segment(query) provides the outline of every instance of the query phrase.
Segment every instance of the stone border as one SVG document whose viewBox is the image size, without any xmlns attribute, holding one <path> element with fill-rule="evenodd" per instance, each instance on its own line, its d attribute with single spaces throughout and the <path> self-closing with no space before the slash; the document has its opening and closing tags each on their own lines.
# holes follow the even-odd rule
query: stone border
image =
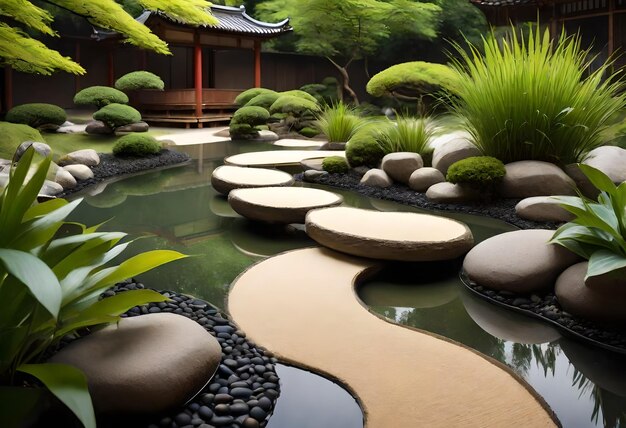
<svg viewBox="0 0 626 428">
<path fill-rule="evenodd" d="M 462 272 L 460 277 L 465 287 L 478 297 L 491 303 L 533 318 L 539 319 L 550 324 L 566 335 L 573 338 L 610 351 L 626 355 L 626 336 L 622 333 L 605 329 L 592 322 L 578 318 L 562 310 L 561 306 L 553 293 L 547 293 L 543 297 L 533 294 L 529 296 L 497 291 L 482 286 L 473 282 Z"/>
</svg>

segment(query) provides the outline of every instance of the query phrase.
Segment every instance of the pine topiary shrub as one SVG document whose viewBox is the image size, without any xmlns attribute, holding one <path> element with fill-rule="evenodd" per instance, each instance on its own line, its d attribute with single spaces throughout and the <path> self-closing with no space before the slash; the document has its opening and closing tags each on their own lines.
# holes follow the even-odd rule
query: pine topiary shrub
<svg viewBox="0 0 626 428">
<path fill-rule="evenodd" d="M 122 157 L 144 157 L 152 155 L 159 154 L 161 150 L 161 145 L 154 137 L 143 134 L 129 134 L 120 138 L 113 147 L 112 151 L 115 156 Z"/>
<path fill-rule="evenodd" d="M 281 96 L 292 96 L 306 100 L 307 100 L 313 103 L 318 103 L 318 100 L 312 95 L 302 90 L 288 90 L 290 91 L 285 91 L 280 93 Z"/>
<path fill-rule="evenodd" d="M 238 95 L 235 99 L 235 104 L 239 106 L 243 106 L 247 104 L 252 99 L 259 95 L 266 94 L 276 94 L 277 92 L 269 89 L 263 88 L 252 88 L 245 91 Z"/>
<path fill-rule="evenodd" d="M 369 94 L 376 97 L 381 97 L 387 95 L 413 98 L 417 99 L 425 95 L 435 94 L 443 90 L 455 93 L 458 87 L 458 78 L 454 70 L 445 65 L 441 64 L 418 61 L 405 63 L 395 65 L 373 76 L 368 83 L 366 89 Z"/>
<path fill-rule="evenodd" d="M 280 96 L 280 94 L 273 92 L 275 93 L 264 93 L 256 96 L 249 101 L 245 105 L 246 107 L 251 106 L 258 107 L 262 107 L 268 111 L 271 106 Z"/>
<path fill-rule="evenodd" d="M 19 124 L 24 124 L 34 128 L 38 128 L 44 125 L 52 125 L 59 126 L 63 124 L 67 118 L 65 110 L 55 105 L 43 103 L 30 103 L 17 106 L 8 111 L 6 115 L 6 121 Z"/>
<path fill-rule="evenodd" d="M 164 83 L 162 79 L 155 74 L 145 71 L 136 71 L 134 72 L 128 73 L 118 79 L 115 83 L 115 88 L 121 91 L 126 92 L 143 89 L 164 90 Z"/>
<path fill-rule="evenodd" d="M 456 184 L 465 184 L 476 189 L 487 190 L 493 190 L 494 186 L 503 179 L 506 173 L 504 164 L 499 160 L 495 158 L 487 156 L 479 156 L 475 157 L 470 157 L 456 162 L 449 167 L 446 178 L 450 182 Z"/>
<path fill-rule="evenodd" d="M 267 123 L 270 118 L 270 114 L 266 109 L 262 107 L 250 106 L 244 106 L 236 111 L 233 116 L 232 121 L 237 124 L 248 124 L 252 126 L 263 125 Z"/>
<path fill-rule="evenodd" d="M 331 173 L 346 173 L 349 171 L 350 167 L 347 162 L 345 158 L 338 156 L 332 156 L 324 159 L 322 163 L 322 167 L 324 171 Z"/>
<path fill-rule="evenodd" d="M 103 107 L 95 113 L 94 112 L 93 119 L 101 121 L 111 128 L 113 129 L 141 121 L 141 114 L 135 108 L 122 104 L 113 103 Z"/>
<path fill-rule="evenodd" d="M 270 108 L 270 113 L 274 114 L 277 113 L 285 113 L 300 117 L 308 114 L 312 116 L 321 110 L 319 104 L 315 101 L 292 95 L 282 95 L 274 102 Z"/>
<path fill-rule="evenodd" d="M 110 104 L 127 104 L 129 101 L 128 96 L 121 91 L 117 89 L 105 86 L 92 86 L 79 91 L 75 96 L 73 102 L 78 105 L 94 105 L 99 109 Z"/>
</svg>

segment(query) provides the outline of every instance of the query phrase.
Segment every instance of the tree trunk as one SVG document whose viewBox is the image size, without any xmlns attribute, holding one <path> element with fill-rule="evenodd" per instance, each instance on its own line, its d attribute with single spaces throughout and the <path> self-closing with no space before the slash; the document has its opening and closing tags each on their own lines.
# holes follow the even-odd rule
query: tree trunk
<svg viewBox="0 0 626 428">
<path fill-rule="evenodd" d="M 350 79 L 348 71 L 348 67 L 352 61 L 352 59 L 344 66 L 340 65 L 334 61 L 329 57 L 327 58 L 339 72 L 341 76 L 343 92 L 347 93 L 352 100 L 354 104 L 358 106 L 359 102 L 358 97 L 355 92 L 350 86 Z"/>
</svg>

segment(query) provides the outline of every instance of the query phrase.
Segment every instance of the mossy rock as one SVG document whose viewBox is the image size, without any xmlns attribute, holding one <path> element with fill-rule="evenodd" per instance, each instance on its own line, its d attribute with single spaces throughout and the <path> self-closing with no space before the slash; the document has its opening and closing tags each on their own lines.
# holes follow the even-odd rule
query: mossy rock
<svg viewBox="0 0 626 428">
<path fill-rule="evenodd" d="M 94 105 L 99 109 L 110 104 L 127 104 L 129 101 L 128 96 L 123 92 L 115 88 L 104 86 L 92 86 L 79 91 L 75 96 L 73 102 L 78 105 Z"/>
<path fill-rule="evenodd" d="M 235 139 L 242 138 L 252 138 L 258 135 L 258 131 L 252 126 L 248 124 L 240 124 L 232 122 L 229 127 L 229 131 L 231 138 Z"/>
<path fill-rule="evenodd" d="M 448 168 L 446 179 L 450 182 L 456 184 L 465 184 L 477 189 L 493 189 L 493 186 L 502 180 L 506 173 L 505 166 L 500 160 L 493 157 L 485 156 L 476 156 L 463 159 L 454 163 Z"/>
<path fill-rule="evenodd" d="M 448 66 L 441 64 L 418 61 L 414 61 L 395 65 L 373 76 L 368 83 L 366 89 L 369 94 L 376 97 L 380 97 L 396 93 L 407 96 L 416 97 L 423 95 L 435 93 L 443 89 L 454 93 L 459 85 L 456 72 Z"/>
<path fill-rule="evenodd" d="M 353 168 L 361 166 L 376 167 L 385 155 L 386 154 L 370 133 L 361 133 L 363 134 L 358 134 L 349 141 L 346 147 L 346 158 L 350 166 Z"/>
<path fill-rule="evenodd" d="M 251 106 L 258 107 L 262 107 L 268 111 L 271 106 L 281 95 L 273 91 L 273 93 L 264 93 L 256 96 L 249 101 L 245 105 L 246 107 Z"/>
<path fill-rule="evenodd" d="M 121 91 L 126 92 L 143 89 L 164 90 L 165 85 L 162 79 L 155 74 L 145 71 L 136 71 L 134 72 L 128 73 L 118 79 L 115 83 L 115 88 Z"/>
<path fill-rule="evenodd" d="M 243 106 L 247 104 L 251 100 L 257 96 L 263 94 L 276 94 L 277 92 L 269 89 L 263 88 L 252 88 L 245 91 L 238 95 L 235 99 L 235 104 L 239 106 Z"/>
<path fill-rule="evenodd" d="M 38 128 L 44 125 L 54 125 L 58 127 L 64 123 L 67 118 L 65 110 L 53 104 L 39 103 L 29 103 L 17 106 L 8 111 L 5 118 L 7 122 L 27 125 L 33 128 Z"/>
<path fill-rule="evenodd" d="M 143 134 L 130 134 L 122 137 L 117 141 L 112 150 L 113 154 L 118 157 L 144 157 L 159 154 L 161 150 L 161 145 L 154 137 Z"/>
<path fill-rule="evenodd" d="M 94 112 L 93 118 L 102 122 L 113 129 L 117 128 L 121 126 L 128 125 L 133 123 L 140 122 L 142 118 L 140 113 L 132 107 L 122 104 L 113 103 L 103 107 L 95 113 Z"/>
<path fill-rule="evenodd" d="M 266 109 L 262 107 L 250 106 L 244 106 L 237 110 L 234 114 L 232 120 L 236 124 L 247 124 L 253 127 L 266 124 L 270 118 L 270 114 Z"/>
<path fill-rule="evenodd" d="M 323 159 L 322 166 L 323 170 L 332 173 L 346 173 L 351 169 L 347 162 L 345 158 L 338 156 L 331 156 Z"/>
<path fill-rule="evenodd" d="M 308 138 L 312 138 L 320 134 L 320 132 L 318 129 L 311 127 L 304 127 L 298 131 L 300 134 Z"/>
</svg>

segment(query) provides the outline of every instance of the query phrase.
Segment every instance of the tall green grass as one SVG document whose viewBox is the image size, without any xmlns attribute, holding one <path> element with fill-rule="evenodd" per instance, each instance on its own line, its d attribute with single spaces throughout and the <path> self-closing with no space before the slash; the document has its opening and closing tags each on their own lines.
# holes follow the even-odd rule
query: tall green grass
<svg viewBox="0 0 626 428">
<path fill-rule="evenodd" d="M 431 151 L 429 144 L 435 133 L 436 127 L 433 121 L 425 118 L 415 118 L 399 116 L 395 123 L 391 122 L 379 128 L 374 138 L 385 153 L 400 152 L 413 152 L 421 154 Z"/>
<path fill-rule="evenodd" d="M 453 63 L 459 79 L 457 97 L 451 99 L 454 112 L 464 119 L 464 125 L 484 155 L 496 157 L 506 163 L 521 160 L 540 160 L 563 164 L 581 161 L 586 153 L 604 143 L 601 133 L 608 125 L 611 116 L 625 105 L 624 84 L 614 76 L 607 78 L 611 63 L 605 63 L 594 71 L 590 71 L 590 63 L 594 59 L 589 52 L 581 48 L 579 37 L 568 37 L 563 31 L 558 40 L 552 40 L 548 30 L 536 29 L 521 37 L 515 28 L 509 38 L 497 39 L 492 33 L 483 39 L 484 50 L 471 45 L 468 52 L 456 45 L 460 58 Z"/>
<path fill-rule="evenodd" d="M 354 108 L 347 105 L 342 102 L 325 107 L 322 113 L 319 114 L 317 119 L 314 124 L 328 140 L 330 142 L 347 142 L 363 127 L 369 122 L 368 119 L 361 117 Z"/>
</svg>

